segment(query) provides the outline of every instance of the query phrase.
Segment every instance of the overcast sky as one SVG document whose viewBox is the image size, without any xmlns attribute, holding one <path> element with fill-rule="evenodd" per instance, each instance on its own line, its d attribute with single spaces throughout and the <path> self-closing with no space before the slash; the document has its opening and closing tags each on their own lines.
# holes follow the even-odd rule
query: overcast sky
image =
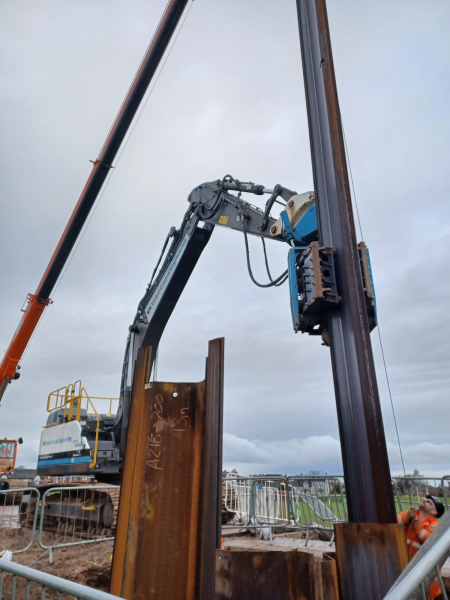
<svg viewBox="0 0 450 600">
<path fill-rule="evenodd" d="M 295 0 L 195 0 L 178 38 L 80 244 L 23 359 L 21 379 L 9 387 L 0 410 L 0 436 L 25 438 L 18 462 L 30 467 L 36 463 L 40 431 L 46 420 L 46 399 L 49 392 L 79 378 L 91 395 L 117 396 L 127 331 L 170 226 L 180 224 L 191 188 L 227 174 L 273 187 L 278 182 L 301 193 L 313 188 Z M 450 178 L 448 152 L 450 136 L 450 3 L 446 0 L 328 0 L 328 8 L 339 95 L 365 241 L 369 245 L 376 286 L 379 320 L 407 471 L 416 467 L 429 474 L 449 472 L 449 427 L 450 339 L 448 262 L 450 254 Z M 5 0 L 0 3 L 0 122 L 0 234 L 2 309 L 0 313 L 0 351 L 5 351 L 18 323 L 26 294 L 35 290 L 91 170 L 89 159 L 95 159 L 162 13 L 167 0 Z M 243 237 L 237 232 L 216 229 L 171 319 L 160 345 L 158 380 L 197 381 L 203 379 L 208 339 L 226 337 L 224 466 L 244 473 L 279 472 L 298 473 L 316 469 L 337 474 L 342 468 L 329 350 L 317 339 L 292 333 L 288 286 L 263 291 L 252 284 L 247 274 Z M 392 470 L 402 471 L 377 332 L 371 333 Z M 287 246 L 275 243 L 268 248 L 273 273 L 285 269 Z M 265 279 L 260 241 L 251 239 L 251 256 L 257 277 Z"/>
</svg>

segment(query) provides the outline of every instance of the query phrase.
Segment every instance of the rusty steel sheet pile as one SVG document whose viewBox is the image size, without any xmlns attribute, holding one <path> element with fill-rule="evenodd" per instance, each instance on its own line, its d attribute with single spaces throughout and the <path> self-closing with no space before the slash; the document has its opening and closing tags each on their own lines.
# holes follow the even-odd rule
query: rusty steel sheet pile
<svg viewBox="0 0 450 600">
<path fill-rule="evenodd" d="M 337 581 L 335 561 L 325 558 L 320 560 L 312 554 L 295 550 L 286 552 L 276 551 L 232 551 L 218 550 L 216 554 L 216 591 L 215 600 L 338 600 Z"/>
<path fill-rule="evenodd" d="M 196 598 L 211 598 L 214 593 L 214 572 L 215 550 L 217 546 L 220 509 L 217 501 L 219 485 L 221 481 L 221 455 L 220 451 L 223 377 L 223 339 L 210 341 L 207 363 L 207 380 L 199 383 L 180 383 L 148 382 L 148 367 L 151 362 L 151 349 L 141 349 L 137 364 L 124 470 L 123 491 L 119 513 L 111 580 L 111 593 L 133 600 L 144 599 L 190 600 Z"/>
<path fill-rule="evenodd" d="M 340 600 L 352 600 L 360 597 L 361 578 L 366 579 L 364 600 L 380 600 L 385 596 L 391 587 L 392 583 L 408 564 L 408 557 L 403 526 L 398 524 L 365 523 L 340 523 L 335 525 L 337 563 L 339 578 Z"/>
</svg>

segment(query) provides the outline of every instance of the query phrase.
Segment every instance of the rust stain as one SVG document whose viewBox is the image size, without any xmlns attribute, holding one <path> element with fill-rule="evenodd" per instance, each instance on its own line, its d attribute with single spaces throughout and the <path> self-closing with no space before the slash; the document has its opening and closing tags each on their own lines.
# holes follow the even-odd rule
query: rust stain
<svg viewBox="0 0 450 600">
<path fill-rule="evenodd" d="M 356 597 L 363 597 L 367 600 L 378 600 L 385 596 L 408 562 L 405 538 L 402 526 L 397 524 L 363 523 L 340 523 L 335 525 L 336 547 L 340 595 L 341 600 L 352 600 Z"/>
<path fill-rule="evenodd" d="M 117 528 L 114 547 L 110 589 L 111 594 L 121 596 L 125 565 L 125 556 L 127 548 L 127 540 L 128 526 L 130 518 L 133 483 L 137 450 L 138 436 L 144 397 L 143 391 L 148 367 L 151 359 L 151 348 L 144 348 L 139 350 L 135 370 L 133 400 L 130 417 L 127 440 L 127 449 L 124 464 L 124 475 L 121 490 L 121 501 L 119 505 Z M 134 560 L 135 554 L 132 548 L 128 548 L 128 560 Z"/>
<path fill-rule="evenodd" d="M 257 568 L 258 567 L 262 564 L 262 556 L 260 555 L 254 555 L 252 560 L 253 566 L 253 567 Z"/>
<path fill-rule="evenodd" d="M 313 555 L 294 551 L 288 552 L 271 551 L 265 552 L 239 552 L 216 550 L 216 589 L 215 600 L 319 600 L 320 596 L 315 595 L 321 582 L 315 578 L 315 564 Z M 333 600 L 324 597 L 320 600 Z"/>
<path fill-rule="evenodd" d="M 153 382 L 150 387 L 142 385 L 143 397 L 139 414 L 139 423 L 132 426 L 139 428 L 134 462 L 130 470 L 125 473 L 127 485 L 132 487 L 126 545 L 121 592 L 122 597 L 135 600 L 158 600 L 162 598 L 173 600 L 195 600 L 197 580 L 199 500 L 201 477 L 205 383 L 192 384 Z"/>
<path fill-rule="evenodd" d="M 322 579 L 322 586 L 323 600 L 339 600 L 338 582 L 337 573 L 337 568 L 335 560 L 329 560 L 321 563 Z"/>
<path fill-rule="evenodd" d="M 117 595 L 130 600 L 214 600 L 214 564 L 216 532 L 215 523 L 220 508 L 204 502 L 205 498 L 219 499 L 221 488 L 221 469 L 219 444 L 221 439 L 221 408 L 213 406 L 222 400 L 223 368 L 223 340 L 214 340 L 210 345 L 209 365 L 215 365 L 214 377 L 207 374 L 209 390 L 206 394 L 206 383 L 180 383 L 148 382 L 146 365 L 150 355 L 139 351 L 140 376 L 136 371 L 123 486 L 127 488 L 126 503 L 120 512 L 116 545 L 119 550 L 114 558 L 112 591 Z M 211 532 L 202 530 L 206 512 L 214 515 Z M 212 584 L 212 594 L 205 595 L 205 580 Z M 214 455 L 214 464 L 206 459 Z"/>
</svg>

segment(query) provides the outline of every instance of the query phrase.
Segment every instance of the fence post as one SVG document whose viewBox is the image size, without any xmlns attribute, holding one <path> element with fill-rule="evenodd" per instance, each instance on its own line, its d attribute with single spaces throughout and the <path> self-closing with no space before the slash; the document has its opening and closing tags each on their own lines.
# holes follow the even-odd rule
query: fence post
<svg viewBox="0 0 450 600">
<path fill-rule="evenodd" d="M 450 479 L 450 475 L 446 475 L 442 477 L 441 482 L 441 488 L 443 496 L 445 507 L 447 511 L 448 509 L 448 503 L 447 498 L 445 492 L 444 481 L 448 480 Z"/>
</svg>

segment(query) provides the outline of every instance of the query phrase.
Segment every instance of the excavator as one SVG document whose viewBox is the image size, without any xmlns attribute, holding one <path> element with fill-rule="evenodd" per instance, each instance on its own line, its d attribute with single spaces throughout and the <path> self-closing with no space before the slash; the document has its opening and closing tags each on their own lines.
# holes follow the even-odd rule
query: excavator
<svg viewBox="0 0 450 600">
<path fill-rule="evenodd" d="M 178 229 L 171 227 L 146 291 L 138 305 L 136 314 L 129 328 L 124 357 L 117 414 L 98 413 L 92 399 L 78 381 L 50 394 L 48 406 L 49 416 L 41 435 L 38 463 L 39 476 L 60 475 L 95 475 L 96 480 L 113 484 L 120 483 L 130 412 L 134 367 L 140 346 L 151 346 L 156 351 L 167 323 L 194 269 L 216 226 L 241 231 L 244 236 L 249 274 L 254 283 L 262 287 L 279 286 L 289 280 L 290 306 L 294 331 L 322 336 L 323 343 L 327 345 L 326 312 L 339 304 L 332 248 L 321 247 L 318 242 L 318 230 L 314 192 L 299 194 L 280 185 L 271 189 L 249 182 L 242 182 L 227 174 L 223 179 L 200 184 L 188 196 L 189 206 Z M 376 323 L 374 289 L 367 246 L 361 242 L 358 248 L 369 320 L 372 329 Z M 268 265 L 265 243 L 266 238 L 288 244 L 288 269 L 278 277 L 272 278 Z M 261 237 L 269 281 L 263 284 L 256 281 L 251 268 L 247 235 Z M 242 199 L 242 193 L 258 195 L 271 194 L 263 210 Z M 283 208 L 277 220 L 270 214 L 275 203 L 281 204 Z"/>
</svg>

